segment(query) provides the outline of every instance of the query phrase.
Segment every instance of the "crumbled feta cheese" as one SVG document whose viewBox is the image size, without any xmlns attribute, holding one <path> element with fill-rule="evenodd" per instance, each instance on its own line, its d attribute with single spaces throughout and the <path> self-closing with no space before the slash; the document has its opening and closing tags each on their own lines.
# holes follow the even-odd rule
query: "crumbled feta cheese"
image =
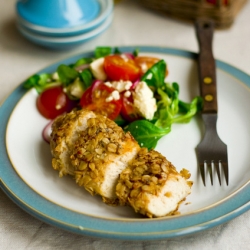
<svg viewBox="0 0 250 250">
<path fill-rule="evenodd" d="M 112 87 L 112 84 L 109 82 L 105 82 L 104 84 L 108 87 Z"/>
<path fill-rule="evenodd" d="M 152 90 L 148 87 L 146 83 L 142 81 L 138 83 L 133 93 L 134 105 L 137 111 L 144 117 L 149 120 L 153 119 L 155 111 L 157 110 L 156 101 L 157 100 L 153 97 L 153 93 Z"/>
<path fill-rule="evenodd" d="M 113 97 L 114 100 L 119 100 L 120 99 L 120 95 L 118 91 L 116 90 L 111 93 Z"/>
<path fill-rule="evenodd" d="M 111 82 L 111 86 L 117 90 L 119 92 L 124 92 L 122 91 L 129 90 L 131 88 L 132 84 L 132 82 L 130 81 L 125 81 L 122 80 L 118 81 L 113 81 Z"/>
<path fill-rule="evenodd" d="M 131 96 L 131 92 L 127 90 L 124 94 L 125 97 L 130 97 Z"/>
<path fill-rule="evenodd" d="M 115 89 L 120 93 L 122 92 L 130 89 L 132 85 L 132 82 L 130 81 L 125 81 L 122 80 L 118 81 L 114 81 L 110 82 L 108 81 L 104 83 L 107 86 Z"/>
<path fill-rule="evenodd" d="M 112 95 L 110 95 L 104 100 L 107 102 L 112 102 L 114 99 Z"/>
<path fill-rule="evenodd" d="M 105 100 L 106 102 L 110 102 L 114 100 L 113 99 L 112 95 L 109 95 Z"/>
<path fill-rule="evenodd" d="M 120 95 L 118 91 L 116 90 L 114 90 L 105 100 L 106 102 L 110 102 L 114 100 L 119 100 L 120 99 Z"/>
<path fill-rule="evenodd" d="M 104 62 L 104 58 L 100 58 L 95 60 L 90 64 L 90 69 L 96 79 L 104 81 L 105 79 L 106 81 L 107 76 L 104 70 L 104 66 L 103 68 Z"/>
<path fill-rule="evenodd" d="M 130 81 L 125 81 L 124 83 L 126 84 L 124 86 L 125 90 L 129 90 L 131 88 L 132 84 L 132 82 Z"/>
</svg>

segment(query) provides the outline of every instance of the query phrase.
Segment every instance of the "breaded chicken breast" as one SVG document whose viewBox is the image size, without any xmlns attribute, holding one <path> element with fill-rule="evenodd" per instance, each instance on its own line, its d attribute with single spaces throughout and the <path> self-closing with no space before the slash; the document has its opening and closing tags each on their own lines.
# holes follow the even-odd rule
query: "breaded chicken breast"
<svg viewBox="0 0 250 250">
<path fill-rule="evenodd" d="M 104 202 L 111 204 L 117 203 L 117 197 L 115 193 L 115 189 L 120 173 L 126 168 L 128 164 L 137 154 L 140 149 L 139 145 L 134 139 L 130 133 L 126 133 L 113 121 L 101 115 L 96 114 L 91 111 L 82 110 L 73 111 L 68 114 L 58 117 L 53 124 L 50 144 L 53 158 L 52 163 L 53 168 L 59 171 L 59 176 L 69 174 L 74 176 L 78 185 L 82 186 L 93 195 L 98 194 L 102 196 Z"/>
<path fill-rule="evenodd" d="M 52 130 L 50 142 L 51 152 L 53 157 L 52 160 L 52 165 L 54 169 L 59 171 L 59 176 L 61 177 L 64 175 L 75 175 L 75 170 L 71 163 L 69 158 L 75 144 L 75 142 L 79 137 L 79 133 L 87 129 L 87 120 L 97 116 L 93 112 L 85 110 L 81 110 L 77 111 L 73 111 L 67 114 L 62 115 L 57 118 L 52 125 Z"/>
<path fill-rule="evenodd" d="M 187 180 L 191 176 L 186 169 L 178 173 L 176 169 L 165 157 L 155 150 L 148 151 L 146 148 L 142 148 L 139 152 L 137 156 L 121 174 L 116 189 L 116 193 L 119 198 L 121 205 L 129 205 L 133 207 L 135 211 L 149 217 L 159 217 L 174 214 L 177 210 L 181 201 L 183 201 L 191 191 L 192 182 Z"/>
<path fill-rule="evenodd" d="M 174 214 L 177 210 L 179 205 L 191 191 L 192 182 L 188 180 L 191 174 L 186 170 L 182 170 L 179 174 L 173 165 L 162 155 L 158 152 L 154 150 L 149 151 L 145 148 L 141 148 L 129 132 L 125 133 L 115 122 L 102 115 L 82 109 L 83 110 L 75 110 L 67 114 L 58 117 L 53 124 L 50 144 L 53 158 L 52 163 L 53 168 L 59 171 L 59 176 L 68 175 L 72 175 L 79 186 L 83 186 L 91 195 L 100 195 L 105 203 L 112 205 L 128 205 L 133 207 L 135 211 L 149 217 L 159 217 Z"/>
</svg>

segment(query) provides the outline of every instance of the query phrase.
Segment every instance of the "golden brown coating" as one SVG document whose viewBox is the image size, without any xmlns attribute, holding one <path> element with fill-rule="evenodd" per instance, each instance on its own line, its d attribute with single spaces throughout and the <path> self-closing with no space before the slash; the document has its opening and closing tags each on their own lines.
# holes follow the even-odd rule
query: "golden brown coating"
<svg viewBox="0 0 250 250">
<path fill-rule="evenodd" d="M 115 187 L 121 172 L 136 155 L 139 150 L 139 146 L 130 133 L 126 133 L 113 121 L 101 115 L 96 115 L 96 118 L 89 119 L 87 123 L 87 129 L 81 132 L 78 139 L 75 143 L 74 149 L 70 157 L 71 162 L 75 169 L 76 182 L 81 186 L 82 186 L 93 195 L 98 194 L 102 196 L 104 202 L 111 204 L 117 203 L 117 198 L 115 192 Z"/>
<path fill-rule="evenodd" d="M 54 169 L 59 171 L 59 176 L 61 177 L 68 174 L 70 175 L 74 175 L 74 168 L 70 162 L 69 157 L 73 148 L 75 142 L 78 138 L 79 132 L 87 128 L 87 119 L 97 116 L 93 112 L 85 110 L 74 110 L 71 112 L 60 116 L 52 123 L 52 130 L 50 143 L 51 151 L 53 157 L 52 161 L 52 165 Z"/>
<path fill-rule="evenodd" d="M 155 150 L 148 151 L 146 148 L 142 148 L 139 152 L 137 156 L 121 174 L 116 189 L 116 193 L 119 198 L 121 205 L 129 205 L 133 207 L 135 211 L 149 217 L 159 217 L 169 215 L 175 213 L 180 203 L 191 191 L 192 183 L 186 180 L 191 176 L 186 169 L 179 174 L 176 169 L 165 157 Z"/>
<path fill-rule="evenodd" d="M 68 174 L 74 176 L 77 184 L 83 187 L 93 195 L 98 194 L 102 196 L 104 202 L 111 204 L 117 204 L 117 197 L 115 193 L 115 187 L 121 172 L 136 155 L 140 148 L 138 144 L 134 139 L 130 133 L 126 133 L 113 121 L 101 115 L 83 109 L 81 110 L 75 110 L 67 114 L 58 117 L 54 122 L 52 126 L 52 131 L 50 144 L 53 158 L 52 163 L 53 168 L 59 171 L 59 177 Z"/>
</svg>

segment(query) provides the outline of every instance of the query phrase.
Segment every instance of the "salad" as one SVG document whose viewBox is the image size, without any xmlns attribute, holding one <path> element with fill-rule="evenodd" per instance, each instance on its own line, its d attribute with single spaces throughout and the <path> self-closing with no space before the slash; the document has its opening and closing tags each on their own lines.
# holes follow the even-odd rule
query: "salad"
<svg viewBox="0 0 250 250">
<path fill-rule="evenodd" d="M 179 99 L 179 86 L 177 82 L 170 83 L 166 82 L 168 71 L 167 66 L 165 61 L 161 59 L 147 56 L 140 56 L 137 50 L 132 53 L 121 53 L 118 48 L 104 47 L 97 47 L 92 58 L 82 58 L 70 65 L 59 65 L 56 72 L 48 73 L 36 74 L 27 79 L 23 85 L 25 89 L 35 88 L 38 93 L 37 102 L 38 111 L 47 119 L 53 120 L 58 116 L 75 108 L 84 108 L 106 116 L 113 120 L 125 130 L 130 132 L 140 145 L 149 149 L 155 148 L 159 139 L 169 133 L 173 123 L 187 123 L 202 107 L 202 98 L 198 96 L 188 103 Z"/>
</svg>

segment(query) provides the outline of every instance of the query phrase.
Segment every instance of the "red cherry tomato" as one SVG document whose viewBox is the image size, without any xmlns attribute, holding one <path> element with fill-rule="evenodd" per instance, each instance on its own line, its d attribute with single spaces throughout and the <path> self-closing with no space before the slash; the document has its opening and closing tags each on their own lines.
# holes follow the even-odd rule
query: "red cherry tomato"
<svg viewBox="0 0 250 250">
<path fill-rule="evenodd" d="M 140 76 L 140 69 L 131 58 L 126 57 L 126 55 L 123 56 L 119 55 L 110 55 L 105 57 L 104 64 L 104 69 L 109 79 L 113 81 L 126 80 L 134 81 L 138 79 Z"/>
<path fill-rule="evenodd" d="M 80 100 L 80 106 L 85 107 L 91 104 L 96 101 L 95 98 L 96 98 L 98 94 L 100 94 L 101 89 L 105 89 L 106 90 L 110 93 L 114 90 L 112 87 L 112 89 L 107 86 L 100 80 L 97 80 L 92 83 L 92 84 L 84 93 Z M 102 93 L 103 95 L 105 94 L 103 93 Z M 103 85 L 105 86 L 102 86 Z"/>
<path fill-rule="evenodd" d="M 56 118 L 57 116 L 62 114 L 66 112 L 70 112 L 76 105 L 76 102 L 70 100 L 66 94 L 63 90 L 61 86 L 55 86 L 57 87 L 52 87 L 45 90 L 38 96 L 37 101 L 37 107 L 39 111 L 45 118 L 52 119 Z"/>
<path fill-rule="evenodd" d="M 91 104 L 92 102 L 92 94 L 93 88 L 91 87 L 89 87 L 83 94 L 80 100 L 80 105 L 81 107 L 85 107 Z"/>
<path fill-rule="evenodd" d="M 111 95 L 111 93 L 116 89 L 107 86 L 102 82 L 96 82 L 98 83 L 94 84 L 85 91 L 80 101 L 81 108 L 82 107 L 108 117 L 110 119 L 114 120 L 119 114 L 121 110 L 122 104 L 122 103 L 121 99 L 108 101 L 108 100 Z"/>
<path fill-rule="evenodd" d="M 128 97 L 127 97 L 123 95 L 122 98 L 122 102 L 121 115 L 125 120 L 129 122 L 133 122 L 134 121 L 142 118 L 137 112 L 133 104 L 133 99 L 132 95 Z"/>
<path fill-rule="evenodd" d="M 141 75 L 142 75 L 150 68 L 156 63 L 161 60 L 159 59 L 154 57 L 142 56 L 136 56 L 134 60 L 136 64 L 137 64 L 139 68 L 140 66 Z M 168 71 L 166 69 L 166 76 L 168 75 Z"/>
</svg>

